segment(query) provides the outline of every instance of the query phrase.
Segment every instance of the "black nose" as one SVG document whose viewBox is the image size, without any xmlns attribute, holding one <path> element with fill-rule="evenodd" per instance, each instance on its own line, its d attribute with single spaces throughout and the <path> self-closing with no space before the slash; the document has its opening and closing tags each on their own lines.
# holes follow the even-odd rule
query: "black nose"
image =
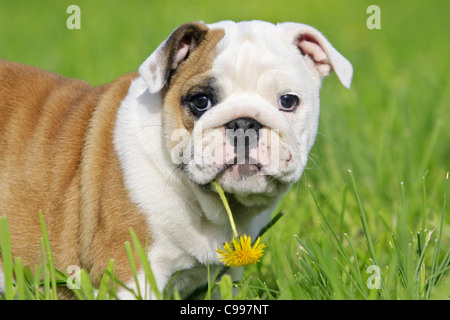
<svg viewBox="0 0 450 320">
<path fill-rule="evenodd" d="M 225 125 L 227 133 L 227 137 L 234 147 L 236 152 L 236 158 L 237 163 L 241 164 L 245 163 L 249 158 L 249 150 L 256 147 L 259 139 L 259 130 L 264 126 L 256 120 L 252 118 L 243 117 L 231 121 Z"/>
<path fill-rule="evenodd" d="M 237 129 L 241 129 L 245 132 L 249 129 L 254 129 L 257 134 L 259 130 L 263 127 L 261 123 L 254 119 L 253 118 L 243 117 L 244 118 L 240 118 L 233 120 L 226 124 L 226 129 L 237 130 Z"/>
</svg>

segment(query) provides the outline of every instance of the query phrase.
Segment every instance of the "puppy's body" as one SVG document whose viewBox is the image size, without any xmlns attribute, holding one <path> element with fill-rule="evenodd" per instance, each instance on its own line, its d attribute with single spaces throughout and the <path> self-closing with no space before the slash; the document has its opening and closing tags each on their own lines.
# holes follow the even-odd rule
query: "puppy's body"
<svg viewBox="0 0 450 320">
<path fill-rule="evenodd" d="M 64 270 L 71 264 L 85 268 L 94 276 L 101 273 L 110 258 L 114 258 L 118 277 L 126 282 L 132 279 L 123 242 L 130 241 L 129 228 L 134 229 L 142 243 L 149 243 L 148 255 L 159 290 L 163 289 L 172 275 L 181 270 L 173 283 L 185 295 L 206 281 L 206 264 L 218 264 L 216 249 L 231 236 L 228 220 L 220 200 L 209 184 L 215 178 L 228 194 L 239 231 L 254 236 L 268 220 L 281 195 L 300 177 L 316 134 L 319 110 L 318 95 L 322 78 L 334 69 L 344 85 L 350 86 L 351 66 L 314 28 L 298 24 L 275 25 L 257 21 L 248 23 L 223 22 L 211 25 L 194 23 L 181 26 L 145 61 L 137 74 L 126 75 L 109 84 L 94 89 L 83 81 L 68 79 L 39 69 L 4 61 L 0 63 L 0 214 L 8 216 L 14 257 L 22 257 L 25 264 L 34 265 L 40 261 L 40 227 L 37 211 L 43 210 L 57 267 Z M 257 139 L 245 146 L 245 163 L 239 163 L 239 149 L 228 135 L 229 128 L 258 129 Z M 214 150 L 215 160 L 211 162 L 204 150 Z M 143 288 L 144 277 L 141 271 L 138 278 Z M 123 291 L 118 294 L 127 299 L 127 292 Z"/>
<path fill-rule="evenodd" d="M 121 178 L 121 169 L 112 142 L 114 122 L 118 108 L 136 74 L 124 76 L 112 84 L 94 88 L 82 81 L 69 79 L 39 69 L 4 61 L 0 61 L 0 151 L 0 212 L 7 217 L 11 234 L 12 250 L 15 256 L 23 259 L 24 264 L 32 266 L 41 260 L 40 241 L 41 235 L 38 211 L 43 210 L 55 259 L 55 266 L 65 271 L 68 265 L 86 266 L 88 270 L 103 270 L 110 256 L 117 259 L 118 273 L 125 272 L 127 260 L 113 252 L 123 250 L 123 244 L 128 238 L 128 228 L 132 228 L 145 240 L 148 235 L 145 220 L 137 207 L 128 200 L 128 195 Z"/>
</svg>

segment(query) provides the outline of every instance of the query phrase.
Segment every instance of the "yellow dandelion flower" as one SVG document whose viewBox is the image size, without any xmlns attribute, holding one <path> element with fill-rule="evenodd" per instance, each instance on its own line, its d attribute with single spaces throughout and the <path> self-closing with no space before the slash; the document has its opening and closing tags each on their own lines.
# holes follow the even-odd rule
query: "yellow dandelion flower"
<svg viewBox="0 0 450 320">
<path fill-rule="evenodd" d="M 239 267 L 259 262 L 264 252 L 265 245 L 260 243 L 260 237 L 257 238 L 253 246 L 252 245 L 251 238 L 246 235 L 239 237 L 233 217 L 232 213 L 224 193 L 219 184 L 214 179 L 213 183 L 223 203 L 229 218 L 230 223 L 233 234 L 232 245 L 226 242 L 223 249 L 219 248 L 215 251 L 219 254 L 219 258 L 226 266 L 235 267 Z"/>
<path fill-rule="evenodd" d="M 240 239 L 232 238 L 232 245 L 226 242 L 223 249 L 219 248 L 216 250 L 219 255 L 219 259 L 227 266 L 232 267 L 239 267 L 259 262 L 261 257 L 263 256 L 265 245 L 260 243 L 260 238 L 259 236 L 252 247 L 251 238 L 246 235 L 243 236 L 240 236 Z"/>
</svg>

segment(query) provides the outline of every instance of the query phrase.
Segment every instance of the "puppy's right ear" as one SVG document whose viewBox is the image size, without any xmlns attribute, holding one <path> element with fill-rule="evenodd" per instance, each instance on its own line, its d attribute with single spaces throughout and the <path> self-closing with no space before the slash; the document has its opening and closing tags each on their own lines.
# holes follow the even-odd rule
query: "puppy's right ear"
<svg viewBox="0 0 450 320">
<path fill-rule="evenodd" d="M 204 22 L 194 22 L 182 25 L 173 32 L 151 55 L 139 68 L 139 74 L 146 81 L 150 93 L 155 93 L 161 90 L 165 84 L 170 82 L 171 77 L 175 71 L 204 38 L 209 29 Z"/>
</svg>

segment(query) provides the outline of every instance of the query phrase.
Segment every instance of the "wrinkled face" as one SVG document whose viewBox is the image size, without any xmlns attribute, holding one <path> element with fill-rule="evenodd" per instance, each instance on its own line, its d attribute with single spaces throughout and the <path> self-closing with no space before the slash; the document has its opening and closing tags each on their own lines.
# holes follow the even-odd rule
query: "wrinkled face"
<svg viewBox="0 0 450 320">
<path fill-rule="evenodd" d="M 169 69 L 164 73 L 167 78 L 163 89 L 163 122 L 165 142 L 171 154 L 172 161 L 196 184 L 207 186 L 215 179 L 227 192 L 232 193 L 241 203 L 249 205 L 256 201 L 272 198 L 287 190 L 290 184 L 299 179 L 306 164 L 309 151 L 313 144 L 317 132 L 319 109 L 319 91 L 322 78 L 331 71 L 330 60 L 316 39 L 311 36 L 303 37 L 282 27 L 263 22 L 253 22 L 247 23 L 223 22 L 211 25 L 196 24 L 183 32 L 178 29 L 166 42 L 164 55 Z M 153 65 L 153 78 L 158 69 Z"/>
</svg>

